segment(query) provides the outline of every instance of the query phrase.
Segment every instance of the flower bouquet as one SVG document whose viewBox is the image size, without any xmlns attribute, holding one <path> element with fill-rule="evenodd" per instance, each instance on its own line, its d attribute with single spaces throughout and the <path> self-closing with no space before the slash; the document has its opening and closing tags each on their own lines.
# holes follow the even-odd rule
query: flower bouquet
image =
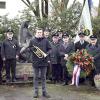
<svg viewBox="0 0 100 100">
<path fill-rule="evenodd" d="M 74 53 L 73 52 L 69 58 L 69 62 L 74 65 L 78 65 L 83 71 L 84 69 L 84 73 L 85 71 L 86 75 L 90 75 L 89 74 L 91 71 L 92 70 L 95 68 L 93 62 L 92 56 L 88 53 L 86 49 L 82 49 L 82 50 L 79 51 L 79 50 Z"/>
<path fill-rule="evenodd" d="M 96 88 L 100 90 L 100 74 L 96 75 L 95 74 L 94 80 Z"/>
</svg>

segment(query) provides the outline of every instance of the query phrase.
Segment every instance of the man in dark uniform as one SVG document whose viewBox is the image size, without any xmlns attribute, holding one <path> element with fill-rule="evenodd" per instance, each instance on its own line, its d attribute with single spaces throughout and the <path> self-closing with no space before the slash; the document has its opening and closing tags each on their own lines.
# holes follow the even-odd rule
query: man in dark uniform
<svg viewBox="0 0 100 100">
<path fill-rule="evenodd" d="M 63 70 L 63 75 L 65 83 L 62 85 L 67 85 L 68 84 L 68 80 L 69 76 L 68 78 L 68 72 L 67 68 L 66 63 L 68 59 L 68 57 L 74 50 L 74 43 L 69 40 L 69 34 L 68 33 L 64 33 L 63 36 L 63 42 L 60 46 L 59 50 L 61 58 L 61 63 Z"/>
<path fill-rule="evenodd" d="M 53 33 L 52 38 L 51 46 L 52 48 L 50 55 L 50 59 L 52 66 L 52 79 L 54 83 L 59 82 L 61 78 L 60 76 L 61 70 L 60 71 L 61 67 L 60 69 L 61 66 L 59 65 L 60 61 L 60 57 L 59 53 L 58 49 L 59 51 L 59 46 L 60 46 L 58 41 L 59 37 L 58 39 L 58 34 L 57 33 Z"/>
<path fill-rule="evenodd" d="M 50 59 L 48 59 L 48 64 L 47 69 L 46 78 L 51 80 L 51 66 Z M 44 36 L 50 43 L 51 39 L 50 34 L 50 30 L 47 28 L 45 28 L 44 31 Z"/>
<path fill-rule="evenodd" d="M 33 59 L 32 63 L 33 61 L 34 75 L 34 98 L 38 98 L 39 94 L 38 93 L 39 86 L 38 85 L 39 78 L 38 80 L 39 76 L 39 72 L 41 72 L 42 87 L 42 96 L 47 97 L 51 97 L 47 94 L 46 85 L 46 74 L 48 62 L 47 61 L 47 56 L 46 58 L 43 54 L 43 57 L 41 57 L 41 53 L 36 50 L 34 46 L 36 46 L 42 50 L 42 51 L 48 55 L 49 55 L 51 48 L 51 46 L 49 42 L 46 38 L 43 37 L 43 30 L 40 28 L 41 29 L 37 28 L 36 31 L 35 36 L 30 42 L 29 47 L 32 53 L 32 61 Z"/>
<path fill-rule="evenodd" d="M 58 38 L 59 45 L 60 44 L 64 43 L 63 42 L 62 38 L 63 34 L 63 30 L 61 29 L 60 28 L 57 32 L 59 40 Z M 59 74 L 61 78 L 60 79 L 62 84 L 63 78 L 62 79 L 63 75 L 63 69 L 61 65 L 61 63 L 59 63 L 60 68 L 59 66 L 60 69 L 60 73 Z M 61 61 L 60 60 L 60 62 L 61 62 Z"/>
<path fill-rule="evenodd" d="M 90 82 L 92 86 L 95 86 L 94 82 L 94 78 L 95 74 L 100 74 L 100 46 L 97 41 L 97 36 L 93 35 L 91 35 L 90 38 L 90 42 L 89 46 L 88 44 L 86 48 L 89 54 L 91 54 L 94 60 L 94 64 L 96 68 L 93 70 L 92 71 L 88 77 L 89 77 Z"/>
<path fill-rule="evenodd" d="M 86 47 L 89 43 L 85 40 L 85 33 L 83 32 L 81 32 L 78 34 L 80 39 L 79 41 L 75 43 L 75 51 L 79 50 L 86 49 Z M 80 79 L 81 84 L 83 82 L 85 82 L 85 78 L 83 77 L 81 78 Z"/>
<path fill-rule="evenodd" d="M 3 62 L 1 55 L 1 47 L 2 43 L 0 41 L 0 84 L 2 84 L 2 74 Z"/>
<path fill-rule="evenodd" d="M 86 42 L 85 39 L 85 33 L 81 32 L 78 34 L 80 39 L 79 41 L 75 43 L 75 51 L 83 49 L 85 49 L 88 44 L 87 40 Z"/>
<path fill-rule="evenodd" d="M 8 29 L 6 33 L 6 38 L 3 42 L 1 48 L 1 53 L 3 61 L 5 61 L 6 71 L 6 82 L 8 82 L 12 81 L 12 82 L 16 81 L 16 59 L 18 58 L 19 52 L 19 47 L 18 43 L 13 37 L 13 30 L 9 29 Z M 10 70 L 12 75 L 11 77 L 10 75 Z"/>
</svg>

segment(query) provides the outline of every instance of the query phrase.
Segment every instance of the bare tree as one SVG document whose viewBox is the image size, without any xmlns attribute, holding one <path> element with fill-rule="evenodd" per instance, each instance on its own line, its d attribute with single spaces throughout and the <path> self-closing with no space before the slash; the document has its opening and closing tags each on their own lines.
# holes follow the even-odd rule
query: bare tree
<svg viewBox="0 0 100 100">
<path fill-rule="evenodd" d="M 30 0 L 21 0 L 25 5 L 33 11 L 34 15 L 42 20 L 42 16 L 43 17 L 47 18 L 48 16 L 48 0 L 34 0 L 34 4 L 35 4 L 34 6 L 32 1 L 31 3 Z"/>
</svg>

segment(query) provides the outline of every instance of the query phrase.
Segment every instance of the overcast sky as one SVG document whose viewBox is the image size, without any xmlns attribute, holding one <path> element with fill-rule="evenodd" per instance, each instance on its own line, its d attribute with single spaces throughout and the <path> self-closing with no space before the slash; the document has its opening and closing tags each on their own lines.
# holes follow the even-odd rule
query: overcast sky
<svg viewBox="0 0 100 100">
<path fill-rule="evenodd" d="M 9 18 L 11 18 L 15 17 L 18 13 L 18 11 L 20 11 L 24 9 L 26 7 L 21 0 L 0 0 L 1 1 L 6 1 L 6 9 L 4 10 L 5 9 L 0 9 L 0 15 L 5 15 L 7 12 L 9 14 Z M 97 7 L 99 0 L 92 0 L 95 7 L 96 5 Z M 73 0 L 69 0 L 71 4 L 73 1 Z M 77 0 L 81 2 L 84 0 Z M 31 1 L 33 0 L 29 0 Z"/>
</svg>

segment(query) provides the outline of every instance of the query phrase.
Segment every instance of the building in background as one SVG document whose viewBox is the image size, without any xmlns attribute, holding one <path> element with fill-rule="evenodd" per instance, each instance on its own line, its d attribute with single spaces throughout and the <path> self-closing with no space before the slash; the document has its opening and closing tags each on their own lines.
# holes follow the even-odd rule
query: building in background
<svg viewBox="0 0 100 100">
<path fill-rule="evenodd" d="M 25 7 L 25 6 L 21 0 L 0 0 L 0 2 L 5 2 L 5 9 L 0 9 L 0 16 L 7 15 L 8 15 L 9 18 L 13 18 L 19 14 L 18 11 L 20 11 L 24 9 Z"/>
<path fill-rule="evenodd" d="M 6 7 L 6 1 L 0 1 L 0 9 L 5 9 Z"/>
</svg>

